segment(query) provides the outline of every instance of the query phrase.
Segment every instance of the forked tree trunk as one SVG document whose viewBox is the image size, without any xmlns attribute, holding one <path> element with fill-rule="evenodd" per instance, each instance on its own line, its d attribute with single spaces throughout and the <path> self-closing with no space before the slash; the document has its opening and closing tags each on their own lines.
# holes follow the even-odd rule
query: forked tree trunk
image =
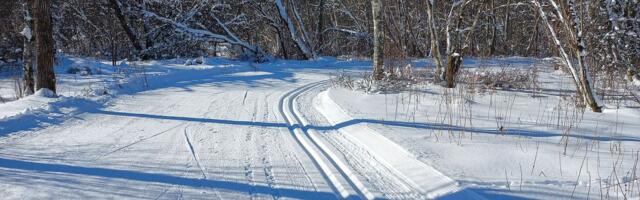
<svg viewBox="0 0 640 200">
<path fill-rule="evenodd" d="M 300 51 L 303 55 L 305 59 L 311 60 L 316 59 L 316 55 L 312 48 L 310 47 L 308 41 L 304 38 L 308 38 L 305 35 L 304 30 L 299 30 L 303 32 L 298 33 L 298 31 L 293 23 L 292 19 L 288 15 L 286 7 L 284 5 L 283 0 L 275 0 L 275 5 L 281 19 L 284 22 L 295 45 Z M 299 35 L 302 34 L 302 36 Z"/>
<path fill-rule="evenodd" d="M 573 30 L 569 30 L 571 34 L 575 34 L 576 41 L 576 45 L 575 52 L 578 62 L 578 66 L 580 71 L 580 79 L 582 86 L 583 91 L 582 91 L 584 99 L 587 104 L 592 110 L 594 112 L 602 112 L 602 107 L 599 103 L 594 90 L 593 91 L 593 86 L 586 57 L 587 53 L 586 46 L 583 40 L 582 30 L 581 32 L 582 26 L 579 24 L 580 20 L 577 13 L 576 9 L 575 0 L 570 0 L 568 1 L 571 17 L 573 20 Z"/>
<path fill-rule="evenodd" d="M 382 0 L 372 0 L 372 4 L 373 28 L 374 35 L 373 38 L 374 47 L 372 59 L 373 61 L 373 78 L 376 80 L 380 80 L 383 78 L 384 54 L 384 24 L 383 26 Z"/>
<path fill-rule="evenodd" d="M 578 92 L 581 96 L 586 104 L 591 108 L 593 112 L 602 112 L 602 107 L 598 101 L 595 93 L 592 88 L 592 84 L 588 70 L 588 66 L 585 62 L 585 58 L 586 52 L 584 44 L 582 41 L 582 35 L 574 33 L 578 31 L 577 16 L 575 12 L 575 8 L 571 8 L 570 11 L 574 21 L 572 27 L 564 18 L 563 14 L 555 0 L 549 0 L 549 1 L 556 11 L 558 18 L 562 24 L 565 32 L 569 33 L 569 43 L 575 45 L 575 56 L 578 62 L 577 68 L 572 64 L 572 59 L 564 48 L 556 32 L 555 28 L 551 24 L 539 1 L 540 0 L 530 0 L 539 13 L 550 34 L 551 38 L 558 49 L 563 59 L 565 65 L 569 68 Z M 570 7 L 574 6 L 573 1 L 570 1 Z"/>
<path fill-rule="evenodd" d="M 24 84 L 23 95 L 25 96 L 33 94 L 35 85 L 33 74 L 34 64 L 34 50 L 33 23 L 33 18 L 32 14 L 33 4 L 33 0 L 26 0 L 23 5 L 24 13 L 24 20 L 25 26 L 22 33 L 25 37 L 23 49 L 23 60 L 24 64 L 23 69 L 24 73 L 23 78 Z"/>
<path fill-rule="evenodd" d="M 36 90 L 44 88 L 49 89 L 55 93 L 56 91 L 56 79 L 53 67 L 54 65 L 54 49 L 53 32 L 51 10 L 52 5 L 50 0 L 35 0 L 34 8 L 33 8 L 35 19 L 35 31 L 37 50 L 37 79 Z"/>
<path fill-rule="evenodd" d="M 462 32 L 460 27 L 463 21 L 465 16 L 463 14 L 465 7 L 472 1 L 466 1 L 461 4 L 458 12 L 459 12 L 456 23 L 455 32 L 454 37 L 455 35 L 455 43 L 451 44 L 452 48 L 450 50 L 447 60 L 447 65 L 444 74 L 445 83 L 445 87 L 450 88 L 456 88 L 456 80 L 457 74 L 460 69 L 462 65 L 462 53 L 469 45 L 471 37 L 475 31 L 476 27 L 478 23 L 481 9 L 476 9 L 479 11 L 474 15 L 476 16 L 471 27 L 465 36 Z"/>
</svg>

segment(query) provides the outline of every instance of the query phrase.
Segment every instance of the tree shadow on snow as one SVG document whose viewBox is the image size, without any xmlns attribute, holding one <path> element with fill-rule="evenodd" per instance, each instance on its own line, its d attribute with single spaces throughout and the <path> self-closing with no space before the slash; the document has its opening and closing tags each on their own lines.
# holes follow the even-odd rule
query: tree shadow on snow
<svg viewBox="0 0 640 200">
<path fill-rule="evenodd" d="M 250 190 L 254 193 L 270 195 L 276 195 L 287 198 L 308 199 L 337 199 L 334 193 L 327 192 L 309 191 L 300 190 L 285 188 L 273 188 L 266 186 L 220 180 L 202 179 L 182 177 L 164 174 L 134 171 L 92 167 L 87 167 L 59 164 L 54 164 L 15 160 L 3 158 L 0 158 L 0 168 L 6 168 L 11 169 L 32 171 L 42 173 L 61 173 L 106 178 L 122 179 L 133 181 L 149 182 L 200 188 L 218 189 L 245 193 Z"/>
<path fill-rule="evenodd" d="M 171 116 L 137 113 L 119 112 L 113 111 L 95 110 L 94 112 L 98 114 L 113 115 L 118 116 L 157 119 L 207 123 L 246 126 L 252 126 L 272 128 L 286 128 L 293 129 L 300 128 L 304 130 L 312 129 L 321 131 L 336 130 L 350 126 L 361 124 L 376 124 L 388 126 L 423 129 L 430 130 L 457 131 L 461 131 L 473 133 L 500 135 L 520 136 L 531 137 L 561 137 L 563 136 L 590 140 L 605 141 L 619 141 L 640 142 L 640 138 L 620 136 L 595 136 L 572 134 L 562 134 L 544 131 L 536 131 L 521 129 L 511 129 L 500 131 L 496 129 L 491 129 L 473 128 L 450 125 L 446 124 L 426 123 L 411 122 L 391 121 L 368 119 L 354 119 L 339 123 L 333 126 L 326 126 L 306 125 L 308 126 L 295 125 L 291 126 L 285 123 L 273 122 L 260 122 L 222 119 L 202 118 Z"/>
<path fill-rule="evenodd" d="M 187 68 L 180 64 L 151 64 L 145 67 L 146 75 L 128 75 L 128 82 L 120 85 L 117 91 L 118 95 L 133 95 L 143 92 L 169 88 L 178 88 L 183 91 L 192 92 L 194 87 L 201 86 L 214 86 L 241 85 L 249 88 L 264 87 L 270 87 L 284 83 L 296 83 L 300 80 L 295 76 L 295 72 L 333 74 L 332 69 L 342 69 L 361 70 L 368 69 L 368 62 L 345 62 L 346 64 L 334 60 L 322 61 L 287 61 L 277 60 L 272 62 L 261 64 L 256 68 L 248 62 L 217 59 L 209 65 L 202 65 L 207 69 Z M 101 109 L 105 107 L 104 102 L 98 102 L 82 97 L 60 97 L 64 98 L 48 104 L 49 110 L 40 110 L 32 114 L 20 115 L 7 119 L 0 120 L 0 138 L 16 132 L 36 130 L 53 125 L 60 124 L 76 115 Z M 115 84 L 116 80 L 104 80 Z M 169 74 L 159 76 L 158 74 Z M 252 72 L 245 74 L 241 73 Z"/>
</svg>

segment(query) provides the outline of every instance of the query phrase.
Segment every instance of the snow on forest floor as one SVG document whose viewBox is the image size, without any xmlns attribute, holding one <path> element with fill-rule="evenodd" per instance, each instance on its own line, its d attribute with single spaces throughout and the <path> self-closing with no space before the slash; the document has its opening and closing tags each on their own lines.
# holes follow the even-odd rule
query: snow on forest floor
<svg viewBox="0 0 640 200">
<path fill-rule="evenodd" d="M 350 135 L 360 131 L 369 136 L 379 134 L 391 140 L 408 150 L 419 159 L 458 181 L 462 186 L 490 199 L 567 199 L 571 198 L 584 199 L 640 199 L 640 182 L 638 178 L 638 163 L 640 147 L 640 112 L 637 102 L 623 101 L 617 104 L 609 102 L 603 114 L 577 109 L 573 99 L 573 86 L 570 78 L 542 62 L 514 64 L 509 67 L 524 68 L 539 67 L 540 88 L 536 91 L 506 89 L 485 91 L 462 84 L 456 89 L 448 89 L 430 84 L 418 86 L 403 92 L 373 94 L 337 87 L 321 93 L 315 98 L 319 107 L 339 107 L 334 112 L 325 110 L 325 117 L 348 116 L 334 123 L 349 123 L 359 127 L 352 130 L 343 130 L 341 134 Z M 500 71 L 503 66 L 489 66 L 493 71 Z"/>
<path fill-rule="evenodd" d="M 608 106 L 602 114 L 581 111 L 573 106 L 571 79 L 552 69 L 547 63 L 528 58 L 464 59 L 465 70 L 481 73 L 486 70 L 539 68 L 540 87 L 535 90 L 470 88 L 464 84 L 451 91 L 432 84 L 422 84 L 399 92 L 369 93 L 332 86 L 330 79 L 340 73 L 360 74 L 370 69 L 369 61 L 345 61 L 327 57 L 314 61 L 276 61 L 260 64 L 214 58 L 204 60 L 203 64 L 185 65 L 185 59 L 130 63 L 122 62 L 115 68 L 108 62 L 84 58 L 60 57 L 56 68 L 59 98 L 52 98 L 44 92 L 18 100 L 0 104 L 0 194 L 7 199 L 165 199 L 258 198 L 330 199 L 341 198 L 416 199 L 425 198 L 458 199 L 480 199 L 639 198 L 640 186 L 636 175 L 640 140 L 640 113 L 636 104 L 624 101 Z M 3 73 L 0 77 L 0 95 L 7 100 L 14 96 L 11 76 Z M 413 66 L 429 66 L 429 60 L 414 60 Z M 78 69 L 76 74 L 70 74 L 70 69 Z"/>
</svg>

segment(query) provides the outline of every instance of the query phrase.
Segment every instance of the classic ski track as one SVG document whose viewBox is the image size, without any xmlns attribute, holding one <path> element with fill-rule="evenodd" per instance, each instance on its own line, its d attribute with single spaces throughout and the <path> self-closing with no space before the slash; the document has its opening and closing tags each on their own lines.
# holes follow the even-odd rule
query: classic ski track
<svg viewBox="0 0 640 200">
<path fill-rule="evenodd" d="M 416 182 L 410 178 L 404 173 L 390 163 L 383 157 L 382 157 L 372 150 L 370 149 L 371 147 L 366 145 L 359 139 L 352 135 L 348 134 L 347 135 L 348 131 L 344 130 L 339 130 L 340 132 L 344 132 L 343 136 L 347 139 L 361 147 L 371 155 L 384 166 L 393 172 L 394 175 L 398 178 L 402 180 L 407 184 L 417 189 L 422 195 L 429 199 L 437 198 L 443 196 L 441 195 L 450 194 L 453 192 L 460 192 L 464 193 L 465 198 L 469 199 L 473 199 L 484 200 L 485 198 L 476 193 L 472 191 L 467 191 L 460 187 L 458 182 L 445 175 L 441 172 L 421 161 L 416 161 L 431 172 L 451 180 L 457 189 L 446 192 L 440 191 L 440 187 L 433 191 L 426 191 Z M 364 129 L 370 130 L 372 132 L 376 132 L 370 128 L 365 126 Z M 386 137 L 380 136 L 386 140 L 390 141 Z M 401 148 L 402 151 L 409 152 L 405 149 Z M 429 184 L 433 185 L 430 180 Z M 343 109 L 341 108 L 338 106 L 339 109 Z M 396 143 L 391 142 L 392 144 Z"/>
<path fill-rule="evenodd" d="M 317 151 L 312 147 L 310 143 L 320 150 L 324 156 L 342 176 L 348 182 L 350 187 L 354 189 L 362 199 L 373 199 L 374 197 L 362 183 L 354 174 L 326 145 L 310 134 L 303 127 L 305 122 L 301 117 L 299 112 L 294 108 L 293 104 L 296 98 L 305 91 L 328 81 L 327 79 L 323 81 L 313 82 L 294 89 L 284 94 L 280 100 L 280 111 L 286 122 L 290 126 L 289 130 L 303 148 L 309 155 L 323 173 L 323 174 L 337 194 L 338 194 L 343 198 L 349 198 L 349 193 L 343 185 L 339 181 L 336 176 L 331 170 Z"/>
<path fill-rule="evenodd" d="M 346 157 L 352 159 L 345 159 L 355 170 L 359 174 L 363 176 L 368 180 L 379 180 L 377 181 L 368 181 L 374 187 L 383 195 L 393 198 L 412 199 L 424 199 L 426 197 L 416 185 L 411 183 L 404 175 L 388 164 L 384 160 L 380 160 L 378 156 L 364 148 L 358 141 L 354 141 L 348 136 L 337 130 L 332 130 L 339 134 L 340 138 L 331 137 L 326 134 L 320 134 L 313 130 L 309 130 L 310 132 L 314 132 L 328 142 Z M 306 91 L 302 92 L 299 97 L 306 97 L 302 94 L 308 93 L 314 89 L 319 87 L 323 84 L 319 84 Z M 306 122 L 305 127 L 310 123 Z M 296 111 L 298 104 L 296 104 Z M 307 119 L 303 121 L 309 121 Z"/>
<path fill-rule="evenodd" d="M 345 160 L 354 168 L 357 173 L 366 178 L 370 184 L 374 187 L 384 196 L 393 199 L 423 199 L 424 197 L 418 193 L 413 193 L 416 189 L 403 181 L 397 176 L 393 175 L 389 176 L 392 172 L 381 164 L 378 160 L 371 156 L 367 151 L 356 145 L 351 141 L 343 137 L 343 139 L 338 139 L 328 136 L 323 137 L 327 141 L 345 156 Z"/>
<path fill-rule="evenodd" d="M 293 163 L 301 167 L 297 171 L 304 175 L 304 178 L 310 187 L 311 186 L 315 191 L 319 191 L 319 186 L 315 183 L 310 175 L 310 173 L 305 167 L 305 166 L 300 159 L 297 154 L 292 153 L 292 152 L 283 150 L 283 145 L 274 139 L 273 144 L 278 144 L 274 147 L 287 158 L 292 158 L 293 162 L 288 160 L 290 159 L 285 159 L 285 162 L 289 161 L 291 163 Z M 272 106 L 273 115 L 275 120 L 280 120 L 281 117 L 284 118 L 284 116 L 281 116 L 277 113 L 281 113 L 280 108 L 278 104 Z M 280 137 L 286 132 L 281 129 L 277 129 L 278 133 L 279 134 L 275 134 Z M 299 183 L 290 178 L 291 183 Z M 302 184 L 298 187 L 306 185 L 307 184 Z M 285 118 L 281 120 L 286 120 Z M 289 140 L 286 141 L 289 142 Z M 297 141 L 292 141 L 295 142 Z M 289 144 L 291 143 L 286 143 Z"/>
<path fill-rule="evenodd" d="M 337 141 L 328 140 L 341 154 L 350 154 L 354 161 L 362 163 L 364 162 L 362 157 L 374 158 L 368 163 L 376 162 L 377 165 L 368 165 L 376 176 L 385 177 L 388 181 L 381 180 L 379 181 L 370 181 L 373 186 L 380 189 L 383 188 L 388 190 L 386 191 L 381 191 L 382 195 L 388 195 L 389 197 L 412 198 L 424 198 L 419 189 L 414 185 L 409 183 L 409 182 L 402 174 L 394 173 L 396 171 L 389 166 L 384 164 L 386 162 L 379 160 L 364 148 L 349 140 L 343 142 L 350 142 L 354 146 L 348 150 L 344 143 L 342 144 L 336 144 Z M 293 111 L 303 126 L 307 126 L 310 125 L 309 120 L 305 119 L 299 110 L 296 103 L 299 97 L 315 88 L 324 84 L 328 81 L 321 81 L 301 91 L 291 101 Z M 314 140 L 321 143 L 321 139 L 317 137 L 320 135 L 316 130 L 310 129 L 312 130 L 305 130 L 308 136 Z M 400 187 L 410 191 L 418 191 L 417 193 L 409 194 L 404 194 L 395 187 Z M 332 154 L 332 161 L 337 161 L 341 162 L 340 158 Z M 364 175 L 366 172 L 355 170 L 359 174 L 367 178 L 370 176 Z M 343 168 L 350 169 L 347 165 L 343 164 Z M 373 194 L 369 193 L 370 197 L 374 198 Z M 359 154 L 355 153 L 357 152 L 362 152 Z M 347 162 L 351 162 L 351 160 L 347 160 Z M 396 185 L 394 186 L 386 186 L 388 185 Z M 326 147 L 326 145 L 322 144 L 321 145 Z M 330 152 L 329 148 L 326 149 Z"/>
<path fill-rule="evenodd" d="M 426 192 L 404 174 L 390 164 L 383 158 L 367 149 L 372 147 L 365 146 L 356 139 L 347 135 L 342 134 L 346 139 L 365 152 L 361 152 L 372 156 L 376 162 L 382 165 L 380 166 L 373 166 L 374 168 L 378 168 L 377 170 L 389 172 L 384 174 L 388 176 L 387 178 L 399 180 L 401 185 L 413 189 L 418 192 L 418 198 L 436 198 L 431 194 Z M 326 80 L 308 84 L 297 89 L 295 93 L 288 100 L 289 105 L 288 106 L 292 111 L 294 116 L 302 127 L 309 126 L 310 124 L 307 119 L 305 119 L 298 109 L 296 102 L 298 98 L 308 91 L 312 89 L 320 86 L 327 82 Z M 332 162 L 339 161 L 338 165 L 342 165 L 342 168 L 350 171 L 349 168 L 341 164 L 341 160 L 334 155 L 332 153 L 320 140 L 316 135 L 322 135 L 313 129 L 303 129 L 307 136 L 323 151 L 327 150 L 325 155 L 330 158 Z M 483 199 L 483 198 L 472 192 L 471 197 L 478 199 Z M 349 181 L 357 180 L 356 176 L 351 175 Z M 344 171 L 340 171 L 344 176 L 348 176 L 348 174 L 344 174 Z M 363 186 L 361 182 L 359 186 Z M 319 144 L 315 142 L 321 142 Z M 353 185 L 353 182 L 349 182 Z"/>
</svg>

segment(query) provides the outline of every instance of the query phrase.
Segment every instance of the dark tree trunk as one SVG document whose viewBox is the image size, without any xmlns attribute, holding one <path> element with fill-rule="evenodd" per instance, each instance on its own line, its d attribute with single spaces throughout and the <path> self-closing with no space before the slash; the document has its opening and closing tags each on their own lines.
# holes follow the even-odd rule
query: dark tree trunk
<svg viewBox="0 0 640 200">
<path fill-rule="evenodd" d="M 449 55 L 448 60 L 447 66 L 445 71 L 445 75 L 446 87 L 449 88 L 455 88 L 456 86 L 456 82 L 455 80 L 458 72 L 461 65 L 462 61 L 460 54 L 454 52 L 453 54 Z"/>
<path fill-rule="evenodd" d="M 494 0 L 491 0 L 490 3 L 491 14 L 490 18 L 492 26 L 491 28 L 489 44 L 490 48 L 489 47 L 489 52 L 488 56 L 493 56 L 495 53 L 496 38 L 497 30 L 497 26 Z"/>
<path fill-rule="evenodd" d="M 504 38 L 505 48 L 505 54 L 507 55 L 511 55 L 512 53 L 512 51 L 510 41 L 510 18 L 510 14 L 511 0 L 508 0 L 506 6 L 505 16 L 504 29 L 505 34 Z"/>
<path fill-rule="evenodd" d="M 286 50 L 286 46 L 285 39 L 283 36 L 282 31 L 279 27 L 275 27 L 275 28 L 277 32 L 278 38 L 280 45 L 282 53 L 283 58 L 285 59 L 289 59 L 288 54 Z"/>
<path fill-rule="evenodd" d="M 316 47 L 317 49 L 321 49 L 321 45 L 324 43 L 323 32 L 322 34 L 324 27 L 324 17 L 323 19 L 324 13 L 325 2 L 324 0 L 320 0 L 319 4 L 318 13 L 318 19 L 316 31 L 316 37 L 317 43 Z"/>
<path fill-rule="evenodd" d="M 53 66 L 54 66 L 54 49 L 53 32 L 51 10 L 52 5 L 50 0 L 35 0 L 34 8 L 35 24 L 35 31 L 37 50 L 37 79 L 36 90 L 44 88 L 49 89 L 55 93 L 56 91 L 56 79 Z"/>
</svg>

